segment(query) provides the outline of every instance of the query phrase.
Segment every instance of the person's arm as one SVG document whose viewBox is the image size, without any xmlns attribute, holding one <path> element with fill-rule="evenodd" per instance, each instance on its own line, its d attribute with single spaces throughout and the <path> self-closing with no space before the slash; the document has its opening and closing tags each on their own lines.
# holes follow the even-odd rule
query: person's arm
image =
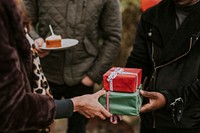
<svg viewBox="0 0 200 133">
<path fill-rule="evenodd" d="M 101 119 L 105 119 L 106 117 L 110 117 L 111 115 L 98 101 L 99 97 L 105 94 L 105 91 L 103 90 L 101 90 L 93 94 L 91 94 L 80 96 L 75 97 L 71 99 L 55 100 L 56 106 L 56 114 L 55 119 L 64 118 L 68 118 L 72 116 L 73 112 L 78 112 L 82 114 L 83 115 L 88 118 L 92 118 L 96 116 L 100 117 Z"/>
<path fill-rule="evenodd" d="M 188 103 L 191 99 L 195 99 L 199 100 L 200 98 L 200 82 L 198 79 L 194 82 L 190 84 L 192 85 L 188 85 L 183 87 L 179 89 L 177 89 L 162 91 L 161 93 L 166 97 L 167 101 L 167 106 L 171 106 L 169 105 L 174 102 L 177 98 L 182 98 L 184 103 L 187 104 L 187 101 Z"/>
<path fill-rule="evenodd" d="M 149 100 L 149 102 L 148 103 L 143 105 L 140 110 L 141 113 L 149 112 L 163 107 L 166 106 L 166 99 L 164 95 L 158 92 L 151 92 L 140 90 L 141 95 L 144 97 L 148 98 Z"/>
<path fill-rule="evenodd" d="M 166 107 L 166 109 L 170 109 L 172 113 L 172 118 L 174 123 L 176 123 L 180 121 L 182 116 L 183 111 L 185 107 L 185 105 L 192 104 L 193 101 L 195 100 L 199 101 L 200 99 L 200 81 L 197 79 L 195 82 L 190 85 L 184 87 L 180 89 L 164 90 L 166 91 L 157 92 L 153 92 L 141 91 L 142 96 L 149 98 L 149 103 L 146 104 L 142 106 L 140 112 L 142 113 L 151 111 L 164 107 Z"/>
<path fill-rule="evenodd" d="M 148 48 L 147 44 L 146 35 L 147 34 L 144 28 L 143 23 L 143 16 L 142 16 L 139 24 L 138 25 L 136 34 L 136 38 L 133 44 L 133 49 L 130 54 L 127 60 L 125 67 L 132 68 L 141 68 L 142 70 L 142 81 L 144 81 L 145 77 L 149 77 L 150 74 L 153 66 L 152 65 L 151 59 Z"/>
<path fill-rule="evenodd" d="M 0 11 L 0 26 L 1 30 L 0 35 L 0 74 L 0 116 L 1 119 L 0 124 L 0 131 L 2 132 L 7 131 L 12 132 L 16 132 L 20 130 L 30 130 L 45 127 L 52 123 L 55 115 L 55 104 L 53 99 L 47 96 L 33 94 L 27 90 L 31 90 L 29 83 L 25 79 L 25 75 L 22 70 L 22 68 L 18 54 L 15 48 L 11 44 L 12 41 L 10 39 L 11 35 L 7 31 L 9 23 L 13 21 L 7 22 L 7 15 L 6 15 Z"/>
<path fill-rule="evenodd" d="M 88 75 L 94 82 L 99 83 L 102 81 L 102 75 L 110 68 L 117 56 L 119 52 L 121 40 L 121 24 L 120 7 L 119 0 L 107 0 L 105 4 L 104 2 L 103 12 L 102 10 L 99 20 L 99 25 L 101 29 L 103 38 L 103 43 L 101 47 L 100 52 L 93 65 L 90 70 L 89 69 Z"/>
<path fill-rule="evenodd" d="M 71 100 L 73 101 L 74 107 L 74 112 L 76 112 L 76 111 L 88 118 L 92 118 L 96 116 L 100 117 L 101 119 L 105 119 L 106 117 L 110 117 L 111 115 L 112 114 L 108 112 L 98 101 L 99 97 L 105 94 L 105 90 L 101 90 L 97 92 L 91 95 L 92 94 L 85 95 L 78 97 L 72 98 Z"/>
</svg>

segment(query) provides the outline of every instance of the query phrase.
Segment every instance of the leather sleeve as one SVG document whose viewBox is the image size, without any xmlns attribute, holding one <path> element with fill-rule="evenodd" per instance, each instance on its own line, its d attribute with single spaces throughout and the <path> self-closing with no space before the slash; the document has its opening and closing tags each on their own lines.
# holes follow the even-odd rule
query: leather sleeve
<svg viewBox="0 0 200 133">
<path fill-rule="evenodd" d="M 200 100 L 200 81 L 197 79 L 195 82 L 190 85 L 185 86 L 180 89 L 176 89 L 163 91 L 161 92 L 167 99 L 167 106 L 171 106 L 169 105 L 175 101 L 175 99 L 176 99 L 180 97 L 182 98 L 185 105 L 192 100 L 197 99 L 195 100 Z"/>
<path fill-rule="evenodd" d="M 145 77 L 149 77 L 150 75 L 151 70 L 152 72 L 153 67 L 151 62 L 151 58 L 149 53 L 148 42 L 146 38 L 146 33 L 143 24 L 142 17 L 141 20 L 137 28 L 136 38 L 133 45 L 133 49 L 130 54 L 128 58 L 126 63 L 126 67 L 135 68 L 141 68 L 142 70 L 142 79 L 144 82 Z"/>
</svg>

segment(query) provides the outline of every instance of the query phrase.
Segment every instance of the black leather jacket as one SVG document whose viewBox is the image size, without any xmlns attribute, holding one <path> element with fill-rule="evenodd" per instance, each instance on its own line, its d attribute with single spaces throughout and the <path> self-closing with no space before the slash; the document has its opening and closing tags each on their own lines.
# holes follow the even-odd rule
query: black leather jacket
<svg viewBox="0 0 200 133">
<path fill-rule="evenodd" d="M 175 129 L 196 129 L 200 128 L 200 83 L 199 79 L 200 71 L 200 42 L 199 38 L 200 34 L 200 14 L 199 16 L 200 8 L 200 3 L 198 3 L 193 11 L 189 14 L 180 27 L 176 30 L 176 24 L 175 20 L 176 14 L 174 6 L 172 0 L 163 0 L 156 6 L 148 10 L 142 15 L 135 42 L 133 51 L 129 57 L 127 63 L 126 67 L 138 67 L 143 69 L 143 81 L 146 76 L 147 78 L 147 82 L 145 86 L 147 90 L 160 92 L 166 96 L 167 100 L 167 104 L 168 106 L 172 103 L 178 98 L 183 99 L 184 103 L 184 107 L 183 112 L 178 112 L 182 114 L 182 118 L 178 124 L 173 123 L 171 110 L 168 110 L 168 108 L 164 108 L 157 110 L 153 112 L 141 114 L 142 120 L 142 125 L 149 127 L 168 129 L 172 128 Z M 147 102 L 144 98 L 144 103 Z"/>
</svg>

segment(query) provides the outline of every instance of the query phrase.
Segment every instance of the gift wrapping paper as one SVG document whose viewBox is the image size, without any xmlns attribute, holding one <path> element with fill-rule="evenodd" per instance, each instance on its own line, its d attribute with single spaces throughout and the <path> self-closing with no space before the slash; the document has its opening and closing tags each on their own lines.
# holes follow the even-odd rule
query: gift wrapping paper
<svg viewBox="0 0 200 133">
<path fill-rule="evenodd" d="M 104 89 L 108 91 L 123 92 L 135 92 L 137 88 L 138 88 L 141 83 L 142 73 L 142 69 L 136 68 L 126 68 L 114 67 L 109 70 L 103 75 L 103 85 Z"/>
</svg>

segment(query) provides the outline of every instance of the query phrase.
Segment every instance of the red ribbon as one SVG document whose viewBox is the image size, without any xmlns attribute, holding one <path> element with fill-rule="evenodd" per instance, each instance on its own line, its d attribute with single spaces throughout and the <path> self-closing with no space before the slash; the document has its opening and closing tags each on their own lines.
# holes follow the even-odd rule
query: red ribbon
<svg viewBox="0 0 200 133">
<path fill-rule="evenodd" d="M 113 114 L 110 118 L 110 122 L 114 124 L 117 124 L 119 119 L 121 121 L 122 120 L 122 116 L 120 115 Z M 110 113 L 110 107 L 109 100 L 110 92 L 109 90 L 106 94 L 106 111 L 107 109 Z"/>
</svg>

